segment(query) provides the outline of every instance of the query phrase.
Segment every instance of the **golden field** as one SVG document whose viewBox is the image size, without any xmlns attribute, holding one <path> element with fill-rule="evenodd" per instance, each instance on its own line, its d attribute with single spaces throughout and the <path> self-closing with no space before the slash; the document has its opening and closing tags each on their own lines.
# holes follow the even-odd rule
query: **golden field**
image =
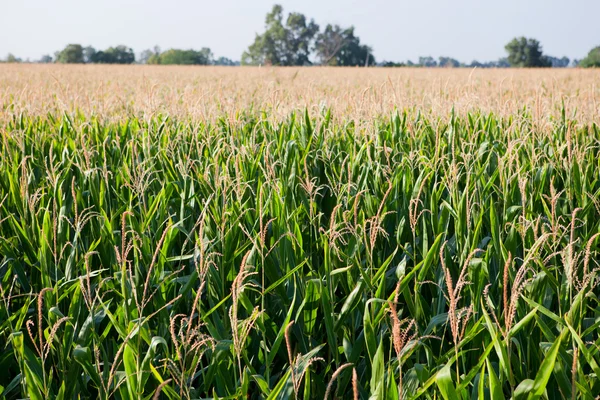
<svg viewBox="0 0 600 400">
<path fill-rule="evenodd" d="M 234 117 L 239 111 L 264 111 L 271 117 L 285 117 L 293 110 L 307 107 L 312 113 L 330 107 L 338 118 L 365 119 L 388 113 L 396 108 L 418 110 L 422 113 L 448 115 L 452 108 L 458 113 L 474 110 L 494 113 L 501 116 L 514 115 L 526 106 L 534 120 L 542 121 L 559 114 L 563 101 L 568 113 L 582 123 L 597 121 L 600 114 L 600 73 L 594 70 L 568 69 L 525 70 L 513 69 L 486 70 L 482 69 L 354 68 L 330 68 L 322 67 L 300 68 L 245 67 L 151 66 L 50 65 L 0 65 L 0 101 L 4 116 L 24 112 L 29 115 L 45 114 L 50 111 L 77 110 L 84 113 L 111 117 L 128 115 L 147 116 L 158 113 L 204 119 L 222 116 Z"/>
</svg>

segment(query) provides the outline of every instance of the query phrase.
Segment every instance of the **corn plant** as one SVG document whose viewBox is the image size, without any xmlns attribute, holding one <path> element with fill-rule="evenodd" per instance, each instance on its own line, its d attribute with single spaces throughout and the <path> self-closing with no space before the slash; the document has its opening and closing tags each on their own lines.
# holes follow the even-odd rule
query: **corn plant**
<svg viewBox="0 0 600 400">
<path fill-rule="evenodd" d="M 218 119 L 165 114 L 116 116 L 78 112 L 19 113 L 5 109 L 0 125 L 0 395 L 8 399 L 150 399 L 310 399 L 314 398 L 393 399 L 540 399 L 593 399 L 600 395 L 600 305 L 598 301 L 598 238 L 600 234 L 599 125 L 563 114 L 542 124 L 527 110 L 499 115 L 480 111 L 427 115 L 407 110 L 361 121 L 324 110 L 293 112 L 279 119 L 250 110 Z"/>
</svg>

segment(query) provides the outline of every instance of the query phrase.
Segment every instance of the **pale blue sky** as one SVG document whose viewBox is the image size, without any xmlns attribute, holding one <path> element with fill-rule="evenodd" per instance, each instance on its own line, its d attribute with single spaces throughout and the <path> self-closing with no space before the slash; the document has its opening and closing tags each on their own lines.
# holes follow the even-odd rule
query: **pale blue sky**
<svg viewBox="0 0 600 400">
<path fill-rule="evenodd" d="M 499 1 L 469 0 L 279 0 L 285 10 L 302 12 L 322 26 L 329 22 L 344 26 L 353 25 L 363 42 L 372 46 L 377 60 L 416 60 L 420 56 L 451 56 L 465 62 L 492 60 L 504 56 L 504 46 L 512 37 L 524 35 L 537 38 L 543 44 L 544 53 L 558 57 L 583 58 L 592 47 L 600 45 L 599 0 L 509 0 Z M 100 49 L 119 44 L 126 44 L 137 52 L 158 45 L 163 49 L 210 47 L 215 55 L 239 60 L 242 52 L 253 41 L 255 33 L 263 31 L 265 15 L 276 1 L 272 0 L 170 0 L 0 0 L 0 58 L 10 52 L 22 58 L 38 59 L 42 54 L 52 54 L 69 43 L 79 43 Z"/>
</svg>

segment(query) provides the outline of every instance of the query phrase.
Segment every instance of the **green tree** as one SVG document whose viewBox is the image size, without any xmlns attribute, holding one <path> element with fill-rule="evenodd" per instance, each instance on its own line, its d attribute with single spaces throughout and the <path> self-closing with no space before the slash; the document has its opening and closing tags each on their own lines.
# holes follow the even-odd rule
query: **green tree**
<svg viewBox="0 0 600 400">
<path fill-rule="evenodd" d="M 83 49 L 83 54 L 84 62 L 87 63 L 93 63 L 96 56 L 97 52 L 92 46 L 88 46 Z"/>
<path fill-rule="evenodd" d="M 283 20 L 283 8 L 279 5 L 275 5 L 272 10 L 266 17 L 266 31 L 261 35 L 256 35 L 254 43 L 242 54 L 242 64 L 249 65 L 280 65 L 284 66 L 305 65 L 311 65 L 309 57 L 314 38 L 320 27 L 311 19 L 309 23 L 303 14 L 290 12 L 284 25 Z"/>
<path fill-rule="evenodd" d="M 103 51 L 99 51 L 94 53 L 91 58 L 91 62 L 95 63 L 110 64 L 132 64 L 135 60 L 135 55 L 132 49 L 122 45 L 120 45 L 115 47 L 111 47 Z"/>
<path fill-rule="evenodd" d="M 9 63 L 21 63 L 22 61 L 23 60 L 19 58 L 10 53 L 7 55 L 6 62 Z"/>
<path fill-rule="evenodd" d="M 52 56 L 48 55 L 43 55 L 38 62 L 41 63 L 52 63 L 54 61 Z"/>
<path fill-rule="evenodd" d="M 439 62 L 438 63 L 439 67 L 456 68 L 461 66 L 459 61 L 453 58 L 449 57 L 440 56 L 439 58 Z"/>
<path fill-rule="evenodd" d="M 406 67 L 407 65 L 406 63 L 402 62 L 387 61 L 383 61 L 380 65 L 383 67 L 393 68 L 394 67 Z"/>
<path fill-rule="evenodd" d="M 429 56 L 424 56 L 426 57 L 421 56 L 419 59 L 418 65 L 420 66 L 427 67 L 437 67 L 437 62 L 433 57 Z"/>
<path fill-rule="evenodd" d="M 234 61 L 226 57 L 219 57 L 218 59 L 214 60 L 212 64 L 214 65 L 221 66 L 235 66 L 239 65 L 239 62 L 238 61 Z"/>
<path fill-rule="evenodd" d="M 551 67 L 556 68 L 564 68 L 568 67 L 570 63 L 570 59 L 568 57 L 564 56 L 561 58 L 550 56 L 546 56 L 546 58 L 550 63 Z"/>
<path fill-rule="evenodd" d="M 155 54 L 152 50 L 148 49 L 141 51 L 139 58 L 139 63 L 142 64 L 148 64 L 151 57 Z"/>
<path fill-rule="evenodd" d="M 550 67 L 551 63 L 549 59 L 543 55 L 542 48 L 538 40 L 530 38 L 521 37 L 519 38 L 515 38 L 505 46 L 505 48 L 508 54 L 508 61 L 512 67 Z"/>
<path fill-rule="evenodd" d="M 140 57 L 139 62 L 143 64 L 159 64 L 160 62 L 160 58 L 161 50 L 159 46 L 154 46 L 154 48 L 145 50 L 140 54 Z"/>
<path fill-rule="evenodd" d="M 157 56 L 151 56 L 148 62 L 149 64 L 178 65 L 207 65 L 211 63 L 212 57 L 212 51 L 208 48 L 202 48 L 200 51 L 192 50 L 171 49 L 161 53 Z"/>
<path fill-rule="evenodd" d="M 594 67 L 600 67 L 600 46 L 599 46 L 592 49 L 585 58 L 580 61 L 578 65 L 585 68 Z"/>
<path fill-rule="evenodd" d="M 69 44 L 61 51 L 56 54 L 56 61 L 59 63 L 65 63 L 69 64 L 78 63 L 84 63 L 85 61 L 84 56 L 84 52 L 83 47 L 79 44 Z"/>
<path fill-rule="evenodd" d="M 315 50 L 317 58 L 322 65 L 343 66 L 350 66 L 375 65 L 375 59 L 369 46 L 361 44 L 359 37 L 355 36 L 353 26 L 345 29 L 339 28 L 341 26 L 328 24 L 322 32 L 318 34 L 315 43 Z"/>
</svg>

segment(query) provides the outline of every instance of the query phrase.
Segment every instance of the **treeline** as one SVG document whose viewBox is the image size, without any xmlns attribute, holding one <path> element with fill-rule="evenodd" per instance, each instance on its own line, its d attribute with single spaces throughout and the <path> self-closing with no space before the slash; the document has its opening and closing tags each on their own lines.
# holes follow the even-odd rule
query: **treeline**
<svg viewBox="0 0 600 400">
<path fill-rule="evenodd" d="M 129 64 L 138 63 L 143 64 L 186 65 L 227 65 L 234 66 L 240 64 L 225 57 L 215 59 L 209 48 L 203 48 L 199 51 L 191 49 L 187 50 L 173 49 L 162 51 L 157 47 L 151 50 L 144 50 L 137 59 L 132 48 L 122 45 L 117 46 L 102 50 L 97 50 L 90 46 L 85 47 L 80 44 L 69 44 L 63 49 L 55 53 L 54 56 L 44 55 L 37 63 L 91 64 Z M 28 62 L 20 59 L 11 54 L 9 54 L 5 61 L 14 63 L 23 62 Z"/>
<path fill-rule="evenodd" d="M 475 60 L 470 63 L 464 63 L 450 57 L 442 57 L 437 60 L 432 57 L 420 57 L 416 63 L 409 60 L 405 62 L 382 62 L 380 66 L 387 67 L 422 67 L 433 68 L 437 67 L 448 68 L 501 68 L 520 67 L 531 66 L 529 65 L 522 65 L 528 63 L 525 61 L 520 66 L 518 61 L 512 64 L 507 57 L 501 58 L 495 61 L 480 62 Z M 564 68 L 572 66 L 577 67 L 581 62 L 580 60 L 571 60 L 567 57 L 558 58 L 549 56 L 544 56 L 545 60 L 539 62 L 539 65 L 530 65 L 533 67 L 541 67 Z"/>
<path fill-rule="evenodd" d="M 229 66 L 248 65 L 299 66 L 321 65 L 332 66 L 431 67 L 469 68 L 546 67 L 562 68 L 571 66 L 590 67 L 600 67 L 600 46 L 593 48 L 586 57 L 580 60 L 571 60 L 566 57 L 559 58 L 544 54 L 540 42 L 536 39 L 521 37 L 513 39 L 505 47 L 508 56 L 495 61 L 464 63 L 450 57 L 420 57 L 417 62 L 376 61 L 372 47 L 365 45 L 355 33 L 354 27 L 341 27 L 337 25 L 327 24 L 322 30 L 313 19 L 308 19 L 304 14 L 293 12 L 284 17 L 283 7 L 276 4 L 266 17 L 264 33 L 256 35 L 254 41 L 242 55 L 240 62 L 223 57 L 215 58 L 210 48 L 204 47 L 199 50 L 170 49 L 163 51 L 158 47 L 142 51 L 137 59 L 132 48 L 121 45 L 98 51 L 91 46 L 85 47 L 79 44 L 70 44 L 52 56 L 46 55 L 36 62 L 45 63 L 116 64 L 205 65 L 224 65 Z M 9 53 L 5 61 L 12 63 L 24 61 Z"/>
</svg>

